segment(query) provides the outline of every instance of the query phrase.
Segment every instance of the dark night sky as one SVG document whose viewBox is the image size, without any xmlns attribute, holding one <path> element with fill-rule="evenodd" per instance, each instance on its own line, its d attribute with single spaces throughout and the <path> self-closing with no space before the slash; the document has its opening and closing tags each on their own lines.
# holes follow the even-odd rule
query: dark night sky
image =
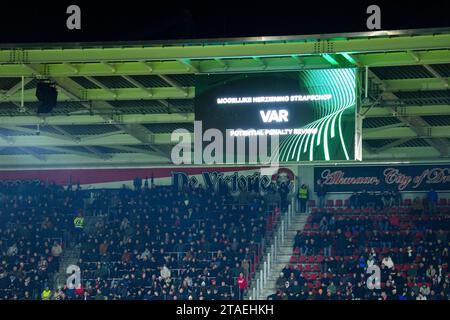
<svg viewBox="0 0 450 320">
<path fill-rule="evenodd" d="M 449 18 L 450 6 L 448 1 L 426 1 L 420 2 L 412 1 L 404 2 L 400 1 L 378 2 L 374 1 L 342 2 L 335 1 L 329 4 L 324 1 L 310 0 L 257 2 L 251 0 L 245 7 L 239 6 L 245 1 L 223 1 L 211 0 L 190 8 L 185 8 L 172 1 L 159 1 L 162 5 L 157 5 L 158 1 L 81 1 L 58 1 L 11 2 L 2 8 L 0 14 L 0 43 L 37 42 L 120 41 L 236 37 L 353 32 L 368 31 L 366 27 L 366 9 L 369 4 L 378 4 L 382 11 L 382 30 L 391 30 L 421 28 L 450 27 Z M 82 31 L 70 31 L 66 29 L 66 7 L 71 4 L 79 4 L 82 11 Z"/>
</svg>

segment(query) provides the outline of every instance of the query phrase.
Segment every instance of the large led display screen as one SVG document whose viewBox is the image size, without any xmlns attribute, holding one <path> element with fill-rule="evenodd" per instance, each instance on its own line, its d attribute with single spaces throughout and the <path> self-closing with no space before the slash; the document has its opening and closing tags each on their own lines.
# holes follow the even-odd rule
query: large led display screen
<svg viewBox="0 0 450 320">
<path fill-rule="evenodd" d="M 202 123 L 202 132 L 214 128 L 220 130 L 226 138 L 249 137 L 264 137 L 270 140 L 277 135 L 279 162 L 357 160 L 360 154 L 356 136 L 358 132 L 356 123 L 357 97 L 357 69 L 353 68 L 319 69 L 294 72 L 278 72 L 200 75 L 196 77 L 195 120 Z"/>
</svg>

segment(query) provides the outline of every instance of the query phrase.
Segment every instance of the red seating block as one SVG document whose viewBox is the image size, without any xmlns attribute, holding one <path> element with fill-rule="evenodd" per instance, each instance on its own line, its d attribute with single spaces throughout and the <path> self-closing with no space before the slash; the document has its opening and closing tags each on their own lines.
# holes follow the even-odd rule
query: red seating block
<svg viewBox="0 0 450 320">
<path fill-rule="evenodd" d="M 320 263 L 322 263 L 324 259 L 324 256 L 320 255 L 318 256 L 316 256 L 315 261 L 315 262 Z"/>
</svg>

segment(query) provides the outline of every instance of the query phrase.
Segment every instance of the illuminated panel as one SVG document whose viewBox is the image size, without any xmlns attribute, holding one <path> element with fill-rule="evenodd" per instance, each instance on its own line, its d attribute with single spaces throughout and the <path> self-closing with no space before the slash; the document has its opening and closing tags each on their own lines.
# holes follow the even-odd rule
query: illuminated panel
<svg viewBox="0 0 450 320">
<path fill-rule="evenodd" d="M 360 128 L 355 117 L 357 106 L 357 68 L 336 68 L 334 69 L 318 69 L 292 72 L 253 73 L 243 74 L 201 75 L 196 77 L 195 119 L 202 122 L 203 131 L 213 128 L 219 129 L 225 137 L 247 137 L 275 136 L 279 138 L 278 162 L 360 160 L 361 154 Z"/>
</svg>

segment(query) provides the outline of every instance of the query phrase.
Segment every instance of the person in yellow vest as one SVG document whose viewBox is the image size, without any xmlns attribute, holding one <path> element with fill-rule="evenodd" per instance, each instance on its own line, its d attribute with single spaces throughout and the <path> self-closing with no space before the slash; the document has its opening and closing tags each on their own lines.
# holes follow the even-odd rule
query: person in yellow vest
<svg viewBox="0 0 450 320">
<path fill-rule="evenodd" d="M 85 223 L 85 220 L 82 214 L 82 212 L 79 212 L 77 216 L 74 219 L 74 226 L 76 237 L 76 241 L 79 243 L 77 244 L 81 244 L 81 241 Z"/>
<path fill-rule="evenodd" d="M 53 292 L 49 289 L 48 285 L 42 292 L 41 295 L 41 299 L 44 300 L 50 300 L 52 293 Z"/>
<path fill-rule="evenodd" d="M 306 211 L 306 207 L 309 196 L 309 191 L 306 185 L 304 184 L 302 184 L 298 190 L 298 196 L 300 207 L 300 211 L 301 213 L 305 213 Z"/>
</svg>

